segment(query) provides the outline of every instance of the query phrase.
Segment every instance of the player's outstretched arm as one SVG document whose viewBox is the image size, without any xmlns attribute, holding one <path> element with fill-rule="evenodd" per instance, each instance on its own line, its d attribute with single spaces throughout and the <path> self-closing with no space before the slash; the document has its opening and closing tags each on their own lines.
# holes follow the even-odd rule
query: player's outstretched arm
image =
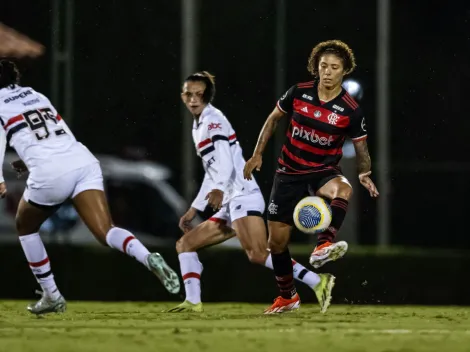
<svg viewBox="0 0 470 352">
<path fill-rule="evenodd" d="M 245 179 L 251 180 L 253 169 L 260 171 L 262 163 L 262 155 L 264 151 L 269 140 L 273 134 L 277 127 L 279 120 L 287 114 L 282 111 L 276 106 L 272 112 L 268 117 L 261 131 L 252 157 L 246 162 L 244 169 L 244 175 Z"/>
<path fill-rule="evenodd" d="M 369 191 L 371 197 L 378 197 L 379 195 L 377 188 L 369 176 L 371 175 L 371 160 L 366 139 L 354 143 L 356 155 L 356 160 L 360 183 Z"/>
</svg>

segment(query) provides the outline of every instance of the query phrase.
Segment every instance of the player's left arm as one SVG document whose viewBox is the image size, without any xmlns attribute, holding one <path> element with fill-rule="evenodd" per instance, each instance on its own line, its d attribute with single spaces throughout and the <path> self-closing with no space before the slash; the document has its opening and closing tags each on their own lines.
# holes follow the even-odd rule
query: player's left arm
<svg viewBox="0 0 470 352">
<path fill-rule="evenodd" d="M 354 145 L 356 156 L 356 162 L 357 166 L 358 174 L 361 175 L 368 173 L 371 173 L 371 160 L 368 148 L 367 140 L 365 139 L 355 142 L 354 141 Z"/>
<path fill-rule="evenodd" d="M 371 197 L 378 197 L 379 193 L 374 183 L 370 178 L 371 172 L 371 157 L 368 149 L 367 138 L 366 121 L 361 109 L 359 107 L 352 115 L 350 125 L 348 132 L 349 137 L 352 139 L 354 145 L 356 156 L 356 163 L 360 182 L 369 192 Z"/>
</svg>

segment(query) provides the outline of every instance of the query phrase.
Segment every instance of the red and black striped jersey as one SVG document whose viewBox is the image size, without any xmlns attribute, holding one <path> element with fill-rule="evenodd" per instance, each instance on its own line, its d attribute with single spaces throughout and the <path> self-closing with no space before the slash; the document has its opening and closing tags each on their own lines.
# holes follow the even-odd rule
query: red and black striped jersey
<svg viewBox="0 0 470 352">
<path fill-rule="evenodd" d="M 365 124 L 365 118 L 361 109 L 357 103 L 347 92 L 344 88 L 338 96 L 329 102 L 321 102 L 318 96 L 318 82 L 312 81 L 292 86 L 277 102 L 277 108 L 290 116 L 290 122 L 278 162 L 277 172 L 289 174 L 304 174 L 318 171 L 337 166 L 342 156 L 342 148 L 345 140 L 348 136 L 355 142 L 367 139 Z"/>
</svg>

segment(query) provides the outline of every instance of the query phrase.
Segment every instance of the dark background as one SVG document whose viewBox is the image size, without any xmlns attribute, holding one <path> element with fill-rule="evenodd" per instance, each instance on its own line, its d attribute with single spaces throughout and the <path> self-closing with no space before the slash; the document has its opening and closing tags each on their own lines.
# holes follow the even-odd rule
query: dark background
<svg viewBox="0 0 470 352">
<path fill-rule="evenodd" d="M 469 192 L 468 132 L 470 128 L 467 109 L 464 102 L 470 94 L 470 6 L 464 1 L 416 1 L 392 0 L 391 5 L 391 73 L 390 104 L 391 126 L 391 231 L 393 244 L 446 247 L 470 247 L 465 219 L 468 209 L 466 202 Z M 169 166 L 174 172 L 172 182 L 178 190 L 181 184 L 182 123 L 180 98 L 181 34 L 181 10 L 179 1 L 153 1 L 135 0 L 131 2 L 95 0 L 75 2 L 74 119 L 72 125 L 76 137 L 96 153 L 122 154 L 125 147 L 136 146 L 146 151 L 148 158 Z M 200 1 L 200 29 L 197 35 L 199 68 L 216 74 L 218 92 L 215 103 L 232 122 L 247 157 L 251 154 L 261 126 L 281 93 L 275 89 L 275 2 L 271 0 L 229 2 L 214 0 Z M 358 67 L 352 76 L 364 85 L 364 97 L 361 103 L 368 119 L 371 154 L 374 162 L 376 141 L 382 137 L 372 132 L 375 128 L 377 26 L 375 2 L 339 0 L 324 2 L 297 0 L 287 2 L 286 88 L 297 82 L 309 80 L 306 64 L 311 48 L 321 40 L 342 39 L 355 50 Z M 49 1 L 11 1 L 1 0 L 0 21 L 44 44 L 47 52 L 39 59 L 18 61 L 24 72 L 23 82 L 48 95 L 51 89 L 50 80 L 51 9 Z M 359 239 L 361 244 L 374 244 L 376 240 L 375 204 L 362 189 L 355 193 L 361 202 Z M 265 155 L 263 169 L 257 178 L 265 195 L 269 194 L 277 151 L 272 147 Z"/>
</svg>

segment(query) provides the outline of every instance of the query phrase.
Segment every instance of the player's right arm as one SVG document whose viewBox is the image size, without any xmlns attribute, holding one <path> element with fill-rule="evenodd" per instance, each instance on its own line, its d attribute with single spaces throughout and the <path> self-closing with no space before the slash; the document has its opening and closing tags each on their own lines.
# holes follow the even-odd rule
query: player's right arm
<svg viewBox="0 0 470 352">
<path fill-rule="evenodd" d="M 211 190 L 211 182 L 210 178 L 206 172 L 198 193 L 187 212 L 180 218 L 179 224 L 179 228 L 185 233 L 189 231 L 193 228 L 191 222 L 196 216 L 198 211 L 204 211 L 207 205 L 207 201 L 206 196 Z"/>
<path fill-rule="evenodd" d="M 283 117 L 292 112 L 293 100 L 294 93 L 296 86 L 292 86 L 278 101 L 274 109 L 268 117 L 264 124 L 259 136 L 256 147 L 251 158 L 246 163 L 244 169 L 244 175 L 245 179 L 251 180 L 253 169 L 260 171 L 262 163 L 262 156 L 269 140 L 276 130 L 278 123 Z"/>
</svg>

